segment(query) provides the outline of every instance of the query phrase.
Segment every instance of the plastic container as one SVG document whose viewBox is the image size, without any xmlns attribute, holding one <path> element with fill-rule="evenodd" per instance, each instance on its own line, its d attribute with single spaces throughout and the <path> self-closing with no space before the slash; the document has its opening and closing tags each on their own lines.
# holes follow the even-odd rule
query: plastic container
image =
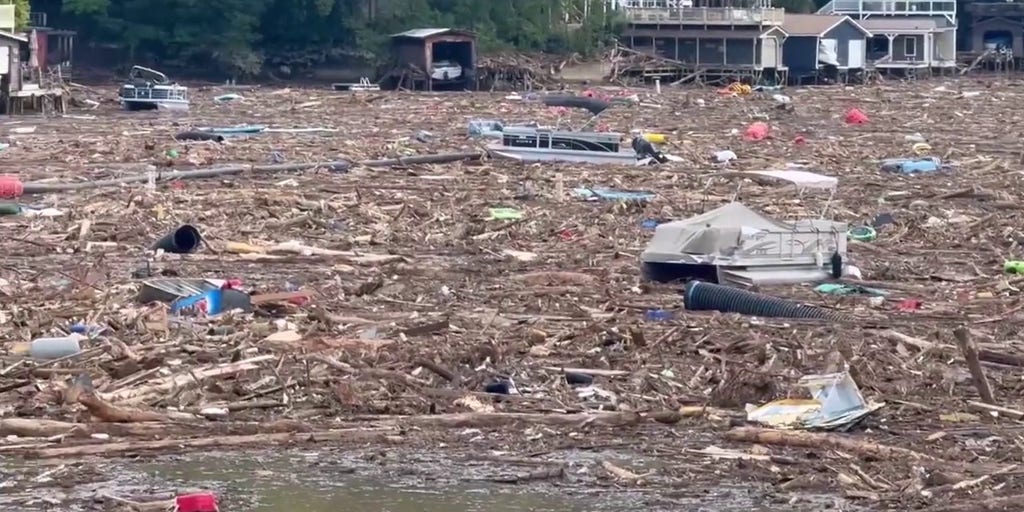
<svg viewBox="0 0 1024 512">
<path fill-rule="evenodd" d="M 80 340 L 83 338 L 80 334 L 73 333 L 64 337 L 48 337 L 35 339 L 20 350 L 16 350 L 16 352 L 26 352 L 32 359 L 49 360 L 57 359 L 77 354 L 81 352 Z"/>
<path fill-rule="evenodd" d="M 106 330 L 106 327 L 99 325 L 88 325 L 81 323 L 77 323 L 70 326 L 69 329 L 72 333 L 75 333 L 87 336 L 91 334 L 99 334 Z"/>
<path fill-rule="evenodd" d="M 644 133 L 643 136 L 644 139 L 653 144 L 667 144 L 667 138 L 665 134 L 655 133 Z"/>
<path fill-rule="evenodd" d="M 667 321 L 672 319 L 673 315 L 671 311 L 662 310 L 650 310 L 646 311 L 644 317 L 646 321 Z"/>
<path fill-rule="evenodd" d="M 659 225 L 659 221 L 654 219 L 645 219 L 641 224 L 642 229 L 650 231 L 655 231 L 658 225 Z"/>
<path fill-rule="evenodd" d="M 857 226 L 848 230 L 847 234 L 849 239 L 862 242 L 869 242 L 875 240 L 877 236 L 877 233 L 875 229 L 869 226 Z"/>
<path fill-rule="evenodd" d="M 728 150 L 721 150 L 713 153 L 713 158 L 715 162 L 722 163 L 727 163 L 738 158 L 734 151 Z"/>
<path fill-rule="evenodd" d="M 881 170 L 887 172 L 896 172 L 904 174 L 911 174 L 937 172 L 941 166 L 941 160 L 937 157 L 929 158 L 899 158 L 882 160 L 881 166 Z"/>
</svg>

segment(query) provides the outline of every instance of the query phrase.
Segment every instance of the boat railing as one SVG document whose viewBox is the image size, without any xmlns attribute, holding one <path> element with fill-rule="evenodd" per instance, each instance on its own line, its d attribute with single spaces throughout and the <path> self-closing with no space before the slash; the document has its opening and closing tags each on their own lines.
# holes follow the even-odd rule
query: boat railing
<svg viewBox="0 0 1024 512">
<path fill-rule="evenodd" d="M 121 98 L 125 100 L 148 101 L 187 101 L 187 87 L 174 85 L 168 86 L 138 86 L 127 84 L 121 88 Z"/>
<path fill-rule="evenodd" d="M 514 127 L 506 127 L 503 133 L 502 142 L 505 147 L 556 150 L 585 151 L 602 152 L 618 152 L 620 145 L 619 133 L 603 133 L 583 134 L 576 132 L 568 132 L 539 129 L 518 129 Z"/>
</svg>

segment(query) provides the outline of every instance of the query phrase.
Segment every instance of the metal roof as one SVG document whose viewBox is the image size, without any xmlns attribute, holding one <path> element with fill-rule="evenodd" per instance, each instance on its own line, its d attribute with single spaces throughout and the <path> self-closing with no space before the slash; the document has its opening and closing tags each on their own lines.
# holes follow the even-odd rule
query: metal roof
<svg viewBox="0 0 1024 512">
<path fill-rule="evenodd" d="M 848 16 L 844 15 L 798 14 L 786 13 L 784 17 L 783 28 L 788 35 L 798 37 L 821 37 L 838 25 L 846 21 L 853 23 L 855 27 L 866 35 L 870 35 L 869 31 Z"/>
<path fill-rule="evenodd" d="M 471 31 L 448 28 L 419 28 L 391 35 L 390 38 L 408 38 L 423 39 L 439 35 L 447 34 L 469 36 L 475 36 Z"/>
<path fill-rule="evenodd" d="M 14 34 L 9 32 L 0 31 L 0 38 L 4 38 L 21 42 L 28 42 L 28 38 L 23 35 Z"/>
</svg>

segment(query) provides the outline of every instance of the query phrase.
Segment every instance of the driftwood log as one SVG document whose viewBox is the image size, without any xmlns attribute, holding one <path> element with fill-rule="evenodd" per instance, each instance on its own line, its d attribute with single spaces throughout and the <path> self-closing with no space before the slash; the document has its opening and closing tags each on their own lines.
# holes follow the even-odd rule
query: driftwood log
<svg viewBox="0 0 1024 512">
<path fill-rule="evenodd" d="M 889 446 L 839 434 L 781 430 L 750 427 L 741 427 L 729 431 L 724 436 L 727 440 L 760 444 L 807 448 L 840 450 L 853 453 L 863 458 L 890 459 L 913 459 L 925 461 L 936 461 L 941 460 L 929 455 L 905 448 Z"/>
</svg>

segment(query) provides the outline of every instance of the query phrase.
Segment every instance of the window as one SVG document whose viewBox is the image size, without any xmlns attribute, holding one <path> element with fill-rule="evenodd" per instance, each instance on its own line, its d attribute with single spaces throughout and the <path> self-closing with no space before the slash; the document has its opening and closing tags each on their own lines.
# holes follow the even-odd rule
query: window
<svg viewBox="0 0 1024 512">
<path fill-rule="evenodd" d="M 904 55 L 907 57 L 915 57 L 917 48 L 917 40 L 913 35 L 904 39 Z"/>
</svg>

